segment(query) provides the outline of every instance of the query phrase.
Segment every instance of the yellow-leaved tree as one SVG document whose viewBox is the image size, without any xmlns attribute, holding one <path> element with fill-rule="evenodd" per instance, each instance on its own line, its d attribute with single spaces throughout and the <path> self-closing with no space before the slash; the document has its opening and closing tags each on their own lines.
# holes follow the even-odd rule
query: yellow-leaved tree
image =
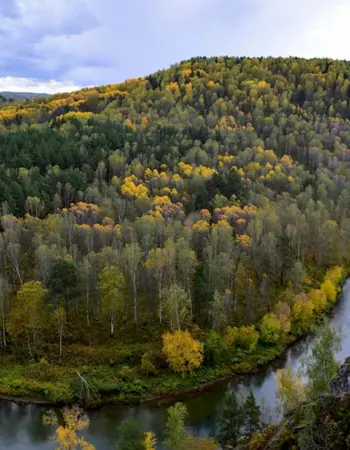
<svg viewBox="0 0 350 450">
<path fill-rule="evenodd" d="M 340 266 L 335 266 L 328 270 L 326 274 L 325 279 L 328 279 L 336 286 L 340 283 L 344 276 L 344 271 L 342 267 Z"/>
<path fill-rule="evenodd" d="M 325 294 L 328 302 L 334 303 L 337 295 L 336 288 L 330 279 L 325 279 L 321 286 L 321 289 Z"/>
<path fill-rule="evenodd" d="M 290 367 L 286 369 L 281 369 L 277 370 L 277 374 L 275 378 L 277 386 L 277 394 L 283 406 L 287 410 L 293 410 L 298 406 L 304 401 L 306 397 L 305 393 L 305 389 L 300 378 L 298 378 Z"/>
<path fill-rule="evenodd" d="M 321 312 L 325 307 L 327 302 L 327 298 L 325 293 L 323 290 L 319 289 L 314 289 L 310 291 L 309 296 L 308 294 L 311 304 L 312 304 L 315 311 L 317 313 Z"/>
<path fill-rule="evenodd" d="M 145 437 L 145 450 L 155 450 L 157 442 L 155 436 L 153 432 L 146 432 Z"/>
<path fill-rule="evenodd" d="M 292 310 L 292 315 L 293 319 L 296 323 L 299 331 L 304 332 L 311 328 L 313 321 L 313 317 L 314 305 L 311 299 L 308 295 L 304 293 L 300 293 L 295 296 L 293 305 Z"/>
<path fill-rule="evenodd" d="M 188 331 L 177 331 L 173 333 L 167 333 L 163 335 L 163 352 L 169 365 L 174 372 L 181 373 L 187 372 L 191 373 L 203 363 L 203 345 L 198 340 L 194 339 Z"/>
<path fill-rule="evenodd" d="M 95 446 L 87 442 L 82 436 L 78 436 L 78 432 L 82 431 L 88 428 L 89 424 L 89 418 L 83 410 L 77 406 L 74 406 L 70 408 L 64 408 L 62 412 L 63 416 L 64 425 L 59 425 L 58 424 L 58 418 L 55 412 L 51 410 L 46 413 L 43 417 L 43 421 L 44 425 L 58 425 L 57 427 L 53 439 L 59 446 L 56 450 L 74 450 L 78 449 L 83 450 L 95 450 Z"/>
</svg>

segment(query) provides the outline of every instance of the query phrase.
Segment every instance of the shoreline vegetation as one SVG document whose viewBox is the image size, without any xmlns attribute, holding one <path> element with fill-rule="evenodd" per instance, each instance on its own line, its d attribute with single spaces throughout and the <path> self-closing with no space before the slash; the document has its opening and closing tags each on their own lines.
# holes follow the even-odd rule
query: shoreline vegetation
<svg viewBox="0 0 350 450">
<path fill-rule="evenodd" d="M 162 402 L 166 403 L 176 399 L 180 401 L 185 396 L 207 390 L 216 385 L 224 383 L 233 378 L 259 372 L 268 368 L 269 364 L 277 360 L 294 344 L 299 340 L 303 339 L 313 331 L 314 326 L 330 314 L 339 300 L 343 284 L 350 272 L 342 267 L 336 266 L 326 273 L 321 289 L 316 291 L 328 290 L 328 298 L 326 292 L 322 308 L 315 317 L 308 315 L 303 319 L 307 319 L 309 328 L 305 330 L 305 325 L 294 334 L 290 331 L 272 345 L 255 347 L 254 351 L 246 352 L 239 357 L 240 361 L 232 364 L 216 367 L 202 367 L 192 374 L 177 375 L 170 372 L 142 378 L 132 374 L 131 378 L 125 377 L 123 381 L 131 385 L 131 391 L 133 383 L 143 388 L 139 393 L 129 392 L 129 396 L 121 394 L 115 395 L 101 394 L 97 397 L 91 394 L 77 398 L 58 398 L 54 401 L 50 399 L 34 395 L 35 391 L 22 391 L 22 385 L 10 392 L 5 393 L 0 383 L 0 400 L 10 401 L 21 404 L 33 404 L 49 406 L 72 404 L 76 403 L 89 409 L 116 404 L 152 404 Z M 55 366 L 51 366 L 45 361 L 36 363 L 38 370 L 55 370 Z M 157 390 L 164 388 L 168 384 L 169 390 L 159 394 Z M 301 316 L 299 308 L 295 314 L 299 320 L 299 327 Z M 329 292 L 329 284 L 323 284 L 330 279 L 333 286 Z M 145 395 L 143 391 L 153 390 L 154 394 Z M 13 368 L 9 363 L 8 370 L 10 375 Z M 316 290 L 310 290 L 309 294 L 304 294 L 310 296 Z M 1 364 L 2 368 L 2 378 L 4 373 L 2 360 Z M 82 392 L 84 388 L 84 382 L 82 382 Z M 41 388 L 39 382 L 36 389 Z M 118 387 L 122 391 L 122 384 Z M 20 365 L 15 367 L 20 370 Z M 306 312 L 306 304 L 303 303 Z M 89 384 L 85 378 L 85 382 Z"/>
</svg>

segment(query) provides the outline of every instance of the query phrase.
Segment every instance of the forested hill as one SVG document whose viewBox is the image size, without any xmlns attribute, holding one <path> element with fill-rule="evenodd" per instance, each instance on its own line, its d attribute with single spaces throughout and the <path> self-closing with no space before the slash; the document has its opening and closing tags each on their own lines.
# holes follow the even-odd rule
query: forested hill
<svg viewBox="0 0 350 450">
<path fill-rule="evenodd" d="M 139 368 L 142 354 L 155 370 L 164 370 L 164 352 L 159 350 L 164 331 L 188 328 L 201 343 L 206 342 L 204 364 L 211 366 L 246 359 L 247 352 L 284 343 L 310 328 L 315 317 L 336 299 L 336 286 L 344 275 L 350 252 L 350 62 L 322 59 L 220 58 L 193 58 L 147 77 L 81 91 L 22 102 L 4 103 L 0 108 L 0 199 L 1 209 L 0 256 L 0 293 L 1 345 L 14 353 L 37 358 L 44 354 L 53 360 L 65 354 L 65 347 L 81 345 L 68 353 L 75 356 L 88 351 L 89 360 L 115 360 L 109 351 L 126 342 L 125 332 L 158 323 L 157 331 L 130 335 L 137 343 L 122 360 Z M 194 364 L 180 368 L 191 372 L 204 361 L 199 355 Z M 108 343 L 107 353 L 93 349 Z M 208 328 L 216 331 L 207 337 Z"/>
<path fill-rule="evenodd" d="M 2 98 L 6 100 L 13 101 L 17 100 L 18 101 L 24 100 L 28 100 L 39 97 L 49 97 L 49 95 L 44 93 L 21 92 L 6 91 L 0 91 L 0 98 Z"/>
<path fill-rule="evenodd" d="M 187 211 L 196 210 L 208 205 L 207 189 L 202 189 L 214 170 L 227 173 L 233 167 L 249 191 L 248 198 L 270 199 L 283 192 L 296 196 L 308 186 L 314 187 L 317 177 L 320 181 L 318 200 L 329 200 L 346 185 L 349 138 L 350 63 L 330 60 L 220 58 L 200 58 L 182 63 L 144 78 L 113 85 L 3 106 L 0 111 L 0 147 L 1 173 L 0 200 L 8 202 L 10 210 L 19 215 L 24 214 L 26 197 L 38 197 L 44 204 L 44 213 L 53 212 L 57 206 L 69 207 L 70 203 L 85 199 L 100 202 L 110 188 L 121 195 L 121 176 L 134 174 L 141 181 L 145 181 L 145 169 L 157 170 L 168 176 L 178 175 L 190 187 L 185 199 L 181 191 L 171 199 L 183 202 Z M 152 198 L 158 186 L 147 186 Z M 221 192 L 227 199 L 235 192 Z M 327 182 L 323 178 L 332 180 L 335 184 Z"/>
</svg>

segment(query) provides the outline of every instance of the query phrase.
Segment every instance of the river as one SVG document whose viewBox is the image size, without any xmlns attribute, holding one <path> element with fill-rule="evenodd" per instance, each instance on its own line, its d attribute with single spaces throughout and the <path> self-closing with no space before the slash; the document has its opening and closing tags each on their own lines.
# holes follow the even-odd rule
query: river
<svg viewBox="0 0 350 450">
<path fill-rule="evenodd" d="M 202 435 L 214 436 L 216 431 L 216 421 L 222 400 L 227 389 L 234 389 L 238 396 L 244 398 L 251 389 L 258 401 L 263 407 L 266 420 L 274 422 L 278 420 L 280 413 L 276 412 L 276 390 L 275 377 L 277 369 L 288 366 L 299 367 L 301 359 L 307 355 L 312 345 L 314 337 L 309 336 L 297 343 L 287 350 L 283 356 L 257 375 L 248 375 L 214 387 L 210 391 L 193 394 L 185 399 L 181 399 L 188 409 L 188 425 L 192 433 L 197 436 Z M 53 450 L 55 446 L 50 440 L 52 429 L 43 426 L 41 417 L 46 408 L 33 405 L 18 405 L 12 402 L 0 401 L 0 449 L 15 450 Z M 116 450 L 117 428 L 121 421 L 131 415 L 137 418 L 147 430 L 155 431 L 160 440 L 164 424 L 166 409 L 170 403 L 164 403 L 151 406 L 125 407 L 119 406 L 108 406 L 89 412 L 90 422 L 89 430 L 84 433 L 85 438 L 90 442 L 96 445 L 97 450 Z M 331 322 L 332 326 L 342 328 L 342 351 L 337 354 L 337 359 L 342 362 L 350 353 L 350 278 L 345 284 L 339 302 L 334 310 Z"/>
</svg>

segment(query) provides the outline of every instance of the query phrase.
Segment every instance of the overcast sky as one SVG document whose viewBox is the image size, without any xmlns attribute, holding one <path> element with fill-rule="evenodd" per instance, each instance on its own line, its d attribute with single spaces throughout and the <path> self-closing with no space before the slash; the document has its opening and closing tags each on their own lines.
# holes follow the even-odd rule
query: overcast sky
<svg viewBox="0 0 350 450">
<path fill-rule="evenodd" d="M 119 82 L 127 78 L 142 76 L 193 56 L 277 56 L 328 57 L 340 59 L 350 59 L 350 28 L 348 24 L 350 13 L 350 0 L 123 0 L 0 0 L 0 90 L 43 92 L 49 93 L 72 90 L 79 87 Z"/>
</svg>

